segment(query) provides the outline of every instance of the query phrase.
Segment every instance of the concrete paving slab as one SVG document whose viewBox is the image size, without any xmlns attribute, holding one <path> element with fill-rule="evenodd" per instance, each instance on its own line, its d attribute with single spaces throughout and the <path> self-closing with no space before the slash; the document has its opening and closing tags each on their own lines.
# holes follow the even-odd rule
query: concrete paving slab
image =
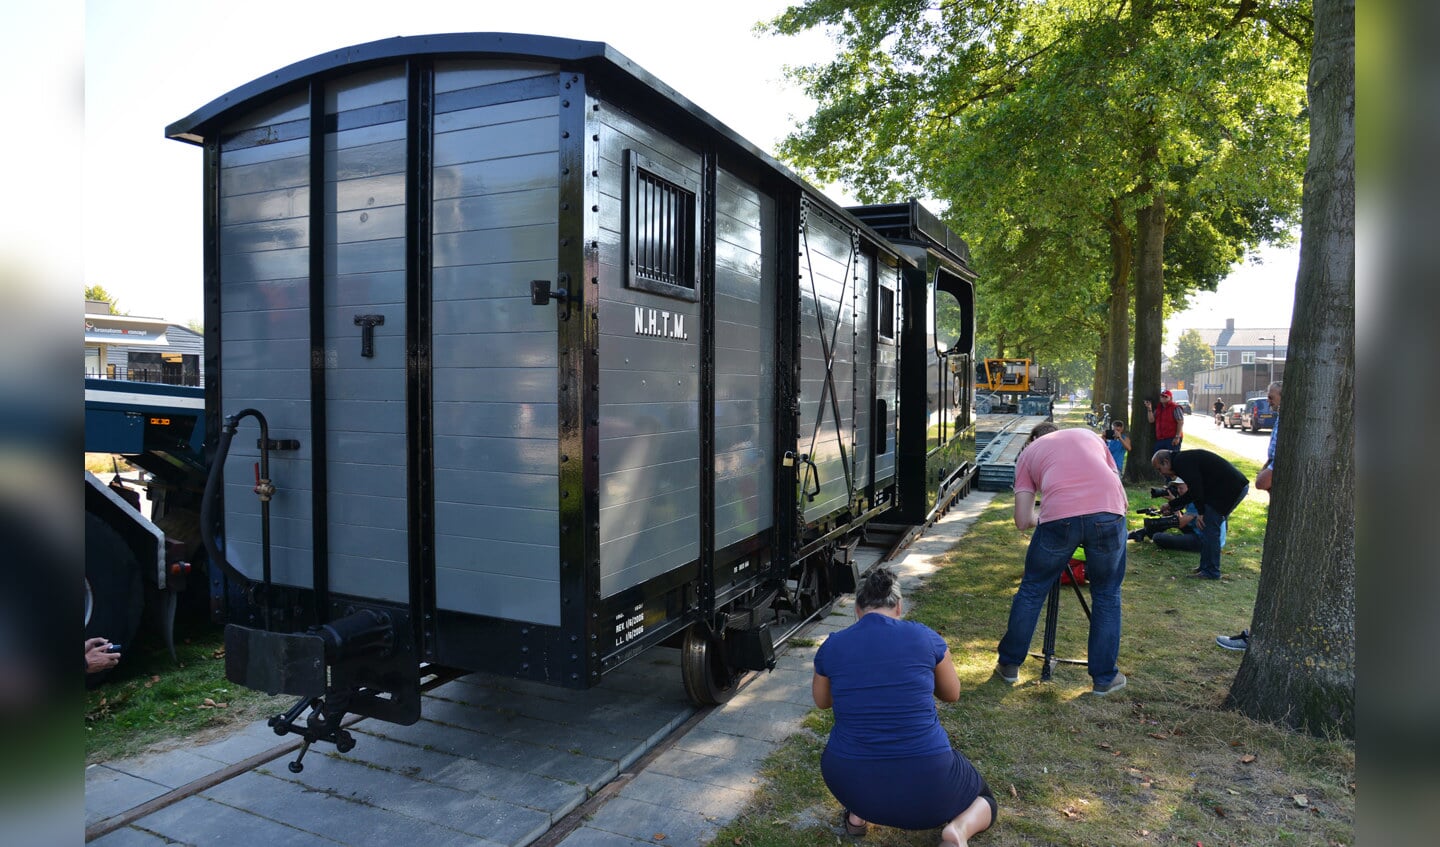
<svg viewBox="0 0 1440 847">
<path fill-rule="evenodd" d="M 789 661 L 783 661 L 776 669 L 763 675 L 753 684 L 743 689 L 736 697 L 747 696 L 767 700 L 781 700 L 813 707 L 813 699 L 811 693 L 811 682 L 813 675 L 813 666 L 805 663 L 795 663 L 793 667 Z"/>
<path fill-rule="evenodd" d="M 428 719 L 460 727 L 500 739 L 519 740 L 542 746 L 549 746 L 596 758 L 620 761 L 654 731 L 648 728 L 636 737 L 583 727 L 576 724 L 557 724 L 532 718 L 527 711 L 513 711 L 499 712 L 449 701 L 431 701 L 426 704 Z"/>
<path fill-rule="evenodd" d="M 549 815 L 539 811 L 505 803 L 445 786 L 408 779 L 394 773 L 323 755 L 307 763 L 304 772 L 298 775 L 264 769 L 256 773 L 273 776 L 292 785 L 295 792 L 324 792 L 355 803 L 430 822 L 436 825 L 507 845 L 524 844 L 542 834 L 550 825 Z M 377 823 L 387 816 L 373 815 Z"/>
<path fill-rule="evenodd" d="M 647 769 L 628 784 L 621 794 L 672 810 L 683 810 L 693 812 L 705 817 L 728 820 L 738 815 L 753 794 L 754 785 L 746 778 L 747 790 L 737 786 L 729 787 L 660 773 Z"/>
<path fill-rule="evenodd" d="M 132 827 L 124 827 L 89 843 L 94 847 L 169 847 L 175 843 L 160 836 Z"/>
<path fill-rule="evenodd" d="M 433 711 L 435 703 L 446 702 L 493 711 L 500 715 L 516 715 L 561 726 L 602 731 L 643 740 L 653 734 L 653 727 L 670 723 L 679 709 L 692 714 L 694 709 L 683 698 L 675 701 L 639 700 L 633 695 L 622 692 L 610 692 L 604 697 L 587 697 L 583 703 L 577 703 L 574 698 L 556 699 L 540 697 L 523 698 L 515 693 L 494 688 L 471 685 L 465 686 L 451 685 L 431 693 L 427 700 L 427 709 Z"/>
<path fill-rule="evenodd" d="M 409 727 L 387 726 L 383 728 L 384 737 L 462 757 L 482 750 L 485 760 L 496 765 L 572 783 L 596 790 L 619 774 L 618 762 L 582 756 L 565 750 L 517 741 L 501 739 L 422 719 Z M 365 723 L 356 726 L 357 748 L 366 741 L 360 736 L 374 737 L 364 730 Z"/>
<path fill-rule="evenodd" d="M 204 792 L 205 797 L 291 827 L 352 845 L 423 844 L 427 847 L 475 847 L 518 843 L 514 841 L 477 841 L 475 834 L 436 824 L 426 819 L 404 814 L 374 814 L 363 801 L 329 792 L 315 790 L 266 774 L 251 771 Z"/>
<path fill-rule="evenodd" d="M 278 745 L 294 739 L 294 736 L 278 737 L 272 728 L 267 725 L 266 720 L 259 720 L 249 724 L 239 731 L 221 740 L 207 744 L 189 748 L 194 754 L 226 764 L 234 764 L 271 749 Z"/>
<path fill-rule="evenodd" d="M 744 759 L 725 758 L 706 755 L 673 747 L 651 761 L 646 770 L 708 785 L 744 790 L 756 784 L 752 780 L 756 775 L 757 762 Z"/>
<path fill-rule="evenodd" d="M 381 768 L 408 778 L 428 781 L 493 799 L 542 811 L 550 816 L 552 823 L 579 805 L 587 795 L 583 786 L 495 765 L 476 758 L 482 751 L 472 751 L 466 756 L 425 749 L 382 737 L 369 737 L 350 754 L 338 757 L 372 768 Z"/>
<path fill-rule="evenodd" d="M 333 847 L 341 842 L 298 829 L 195 795 L 148 816 L 138 823 L 143 829 L 184 845 L 228 847 L 238 844 L 253 844 L 268 847 Z"/>
<path fill-rule="evenodd" d="M 583 826 L 573 831 L 559 843 L 559 847 L 636 847 L 636 845 L 654 845 L 658 843 L 651 839 L 640 840 L 587 826 Z"/>
<path fill-rule="evenodd" d="M 758 700 L 747 700 L 739 707 L 729 708 L 729 704 L 710 714 L 702 723 L 706 728 L 739 736 L 755 738 L 778 743 L 791 735 L 799 726 L 799 722 L 813 707 L 795 703 Z"/>
<path fill-rule="evenodd" d="M 699 813 L 628 798 L 622 795 L 609 801 L 586 823 L 586 827 L 610 832 L 653 844 L 680 845 L 700 845 L 712 839 L 719 826 L 719 820 L 710 820 Z"/>
<path fill-rule="evenodd" d="M 674 748 L 721 758 L 729 758 L 750 764 L 756 767 L 778 747 L 777 742 L 718 731 L 703 722 L 677 741 Z"/>
<path fill-rule="evenodd" d="M 177 749 L 166 752 L 107 764 L 107 766 L 132 776 L 151 781 L 164 786 L 168 789 L 174 789 L 207 775 L 216 770 L 216 760 L 202 756 L 189 749 Z"/>
<path fill-rule="evenodd" d="M 161 795 L 170 790 L 165 786 L 151 780 L 139 778 L 103 764 L 87 766 L 85 774 L 85 822 L 87 826 L 121 813 Z"/>
</svg>

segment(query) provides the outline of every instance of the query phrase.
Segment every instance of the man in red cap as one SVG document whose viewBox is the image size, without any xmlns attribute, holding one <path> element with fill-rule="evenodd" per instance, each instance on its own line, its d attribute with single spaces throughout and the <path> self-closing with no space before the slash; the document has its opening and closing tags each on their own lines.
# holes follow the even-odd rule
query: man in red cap
<svg viewBox="0 0 1440 847">
<path fill-rule="evenodd" d="M 1148 420 L 1155 425 L 1156 449 L 1180 450 L 1183 435 L 1184 417 L 1183 409 L 1172 401 L 1172 393 L 1167 389 L 1160 393 L 1158 407 L 1148 399 L 1144 401 Z"/>
</svg>

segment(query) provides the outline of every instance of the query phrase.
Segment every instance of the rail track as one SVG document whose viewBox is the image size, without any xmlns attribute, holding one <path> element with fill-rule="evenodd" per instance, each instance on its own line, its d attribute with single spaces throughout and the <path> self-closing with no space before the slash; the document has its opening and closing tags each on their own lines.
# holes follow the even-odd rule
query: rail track
<svg viewBox="0 0 1440 847">
<path fill-rule="evenodd" d="M 427 703 L 419 731 L 351 715 L 344 724 L 359 733 L 360 745 L 345 756 L 326 748 L 305 761 L 313 766 L 300 775 L 267 766 L 300 751 L 303 742 L 293 735 L 122 809 L 86 820 L 85 842 L 111 843 L 107 836 L 127 828 L 189 843 L 184 822 L 204 821 L 205 814 L 181 814 L 181 807 L 212 803 L 224 818 L 238 811 L 301 831 L 331 831 L 305 814 L 307 807 L 317 816 L 335 813 L 320 800 L 304 801 L 305 796 L 345 799 L 356 808 L 342 809 L 351 816 L 405 814 L 384 792 L 451 795 L 457 790 L 504 778 L 504 771 L 518 767 L 531 787 L 529 798 L 522 786 L 513 791 L 479 788 L 491 803 L 477 803 L 473 813 L 505 816 L 504 803 L 509 799 L 533 825 L 510 827 L 497 842 L 555 847 L 647 770 L 651 763 L 677 745 L 719 707 L 695 707 L 684 700 L 669 651 L 660 650 L 652 660 L 637 660 L 629 679 L 588 691 L 572 691 L 482 675 L 456 679 L 437 672 L 423 684 Z M 862 571 L 895 558 L 971 489 L 973 466 L 953 479 L 923 526 L 872 524 L 851 552 Z M 833 610 L 833 602 L 776 635 L 779 643 L 807 632 Z M 557 763 L 540 762 L 562 750 L 577 764 L 576 773 L 568 777 Z M 347 797 L 346 778 L 369 772 L 383 778 L 366 780 Z M 751 671 L 736 684 L 742 695 L 760 674 Z M 572 784 L 574 791 L 555 791 L 541 781 Z M 339 844 L 371 844 L 334 832 Z M 255 799 L 268 790 L 276 796 L 269 805 Z M 373 824 L 374 832 L 398 825 L 394 821 Z M 247 781 L 253 784 L 247 792 L 235 788 Z M 124 762 L 109 766 L 124 772 Z M 450 757 L 436 764 L 436 755 Z"/>
</svg>

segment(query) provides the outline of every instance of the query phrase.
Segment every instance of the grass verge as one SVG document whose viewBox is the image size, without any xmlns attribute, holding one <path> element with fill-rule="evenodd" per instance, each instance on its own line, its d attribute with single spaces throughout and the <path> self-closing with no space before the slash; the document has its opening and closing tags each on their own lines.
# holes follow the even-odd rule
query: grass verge
<svg viewBox="0 0 1440 847">
<path fill-rule="evenodd" d="M 936 629 L 950 644 L 964 691 L 958 704 L 940 704 L 940 719 L 955 745 L 973 761 L 997 794 L 1001 810 L 998 825 L 971 841 L 977 845 L 1201 844 L 1206 845 L 1326 845 L 1354 843 L 1355 761 L 1353 742 L 1313 738 L 1254 721 L 1220 708 L 1242 656 L 1216 647 L 1213 638 L 1245 627 L 1251 618 L 1263 542 L 1266 502 L 1261 495 L 1245 502 L 1231 518 L 1220 583 L 1181 578 L 1197 563 L 1197 554 L 1167 553 L 1148 543 L 1129 545 L 1120 664 L 1130 686 L 1104 699 L 1089 696 L 1090 679 L 1083 665 L 1061 664 L 1049 683 L 1040 683 L 1038 661 L 1027 660 L 1013 688 L 992 676 L 995 652 L 1021 572 L 1028 536 L 1015 531 L 1010 516 L 1012 497 L 999 495 L 923 588 L 912 595 L 910 617 Z M 831 714 L 817 709 L 763 766 L 764 785 L 744 814 L 721 831 L 714 844 L 783 847 L 852 841 L 838 834 L 840 809 L 818 774 Z M 1057 656 L 1082 658 L 1086 651 L 1087 623 L 1068 589 L 1061 606 Z M 935 845 L 939 831 L 912 832 L 874 827 L 863 843 L 879 845 Z M 1133 508 L 1153 504 L 1143 487 L 1127 490 Z M 1228 455 L 1252 479 L 1259 463 Z"/>
<path fill-rule="evenodd" d="M 150 634 L 123 653 L 121 663 L 103 684 L 85 693 L 85 748 L 87 764 L 114 760 L 174 746 L 182 742 L 199 742 L 289 707 L 293 698 L 267 696 L 229 682 L 224 675 L 223 633 L 218 627 L 203 621 L 177 622 L 177 662 L 173 661 L 158 637 Z"/>
</svg>

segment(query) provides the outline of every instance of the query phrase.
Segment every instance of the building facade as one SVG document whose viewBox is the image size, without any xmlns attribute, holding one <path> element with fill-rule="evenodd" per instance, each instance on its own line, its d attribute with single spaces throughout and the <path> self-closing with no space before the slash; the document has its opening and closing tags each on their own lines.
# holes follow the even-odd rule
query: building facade
<svg viewBox="0 0 1440 847">
<path fill-rule="evenodd" d="M 203 386 L 203 336 L 184 326 L 161 319 L 109 314 L 109 304 L 103 301 L 87 301 L 84 318 L 84 375 L 88 378 L 121 379 L 177 385 Z"/>
<path fill-rule="evenodd" d="M 1212 370 L 1191 375 L 1179 375 L 1191 389 L 1192 406 L 1198 412 L 1210 412 L 1216 397 L 1222 398 L 1227 406 L 1242 403 L 1250 397 L 1263 396 L 1270 381 L 1283 379 L 1288 343 L 1289 328 L 1236 328 L 1234 318 L 1229 318 L 1224 328 L 1196 329 L 1215 357 Z"/>
</svg>

